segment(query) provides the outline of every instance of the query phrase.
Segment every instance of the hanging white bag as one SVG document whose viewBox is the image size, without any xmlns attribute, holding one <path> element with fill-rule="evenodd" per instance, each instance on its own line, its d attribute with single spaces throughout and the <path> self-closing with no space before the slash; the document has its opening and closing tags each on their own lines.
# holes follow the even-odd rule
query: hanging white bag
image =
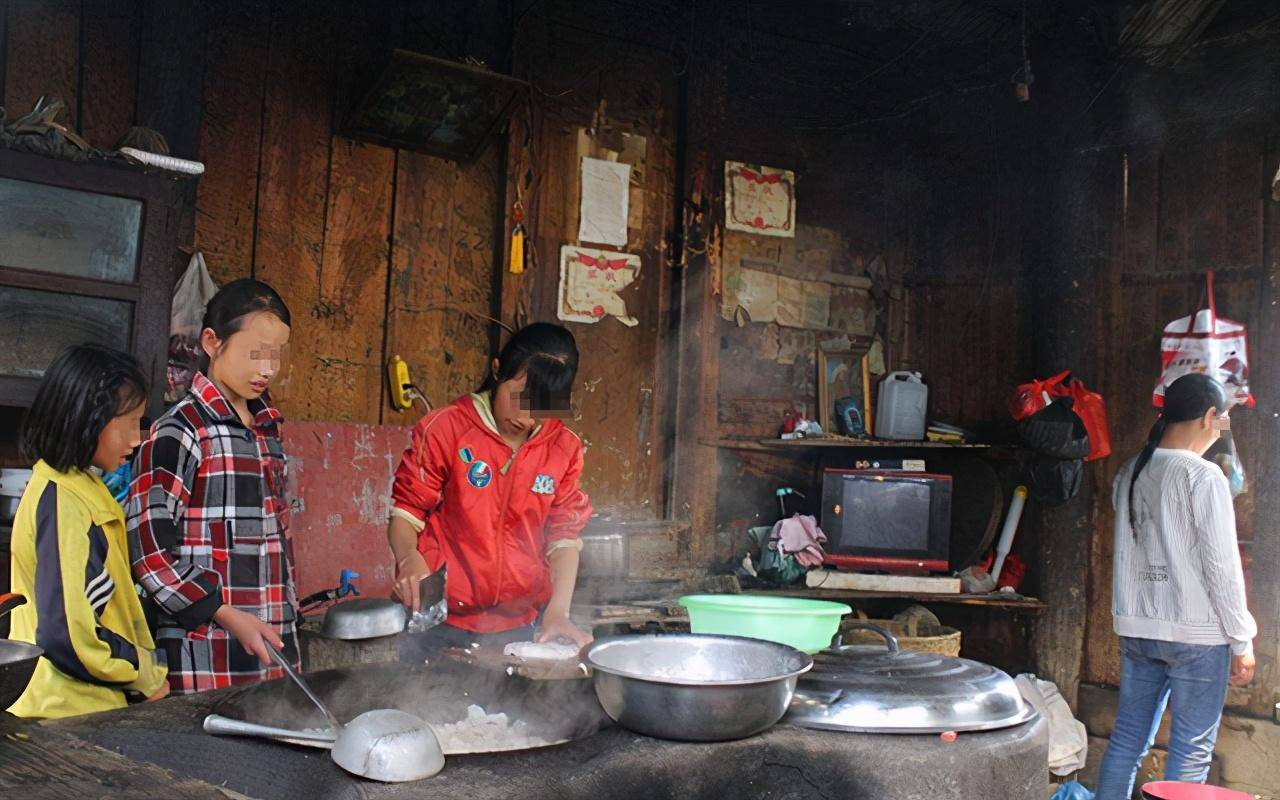
<svg viewBox="0 0 1280 800">
<path fill-rule="evenodd" d="M 217 290 L 208 270 L 202 253 L 196 252 L 191 258 L 187 268 L 176 286 L 171 310 L 170 335 L 168 350 L 166 403 L 175 403 L 184 396 L 198 367 L 201 353 L 200 338 L 206 306 Z"/>
<path fill-rule="evenodd" d="M 1164 391 L 1171 383 L 1184 375 L 1197 372 L 1210 375 L 1224 385 L 1233 403 L 1252 408 L 1255 402 L 1249 388 L 1247 333 L 1245 325 L 1218 316 L 1214 296 L 1214 274 L 1211 270 L 1206 276 L 1208 308 L 1169 323 L 1164 329 L 1161 341 L 1162 375 L 1153 395 L 1153 405 L 1162 408 Z"/>
</svg>

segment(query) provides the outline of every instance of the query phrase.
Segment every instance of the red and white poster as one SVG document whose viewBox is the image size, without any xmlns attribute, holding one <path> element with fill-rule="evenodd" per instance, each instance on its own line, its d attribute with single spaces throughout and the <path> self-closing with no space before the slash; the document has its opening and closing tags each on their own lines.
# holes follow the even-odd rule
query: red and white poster
<svg viewBox="0 0 1280 800">
<path fill-rule="evenodd" d="M 607 316 L 612 316 L 629 327 L 637 326 L 638 320 L 627 314 L 626 303 L 619 293 L 638 278 L 642 262 L 638 255 L 566 245 L 561 248 L 560 288 L 557 315 L 560 320 L 583 323 L 595 323 Z"/>
<path fill-rule="evenodd" d="M 795 174 L 789 170 L 725 161 L 725 209 L 727 229 L 763 235 L 791 238 L 795 237 Z"/>
</svg>

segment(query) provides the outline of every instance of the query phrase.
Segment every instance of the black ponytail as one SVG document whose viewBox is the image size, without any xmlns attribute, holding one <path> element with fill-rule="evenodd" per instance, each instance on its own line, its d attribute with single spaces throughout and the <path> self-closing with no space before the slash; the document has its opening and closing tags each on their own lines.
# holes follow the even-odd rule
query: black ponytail
<svg viewBox="0 0 1280 800">
<path fill-rule="evenodd" d="M 1162 413 L 1151 428 L 1145 446 L 1136 459 L 1128 488 L 1128 506 L 1131 530 L 1134 536 L 1137 537 L 1137 523 L 1134 508 L 1134 489 L 1138 476 L 1148 463 L 1167 429 L 1167 419 Z"/>
<path fill-rule="evenodd" d="M 1201 373 L 1192 373 L 1183 376 L 1172 383 L 1165 391 L 1163 412 L 1150 430 L 1146 444 L 1135 461 L 1128 488 L 1128 508 L 1132 534 L 1137 537 L 1137 523 L 1134 508 L 1134 487 L 1141 472 L 1149 462 L 1170 424 L 1200 419 L 1211 408 L 1216 409 L 1220 415 L 1227 411 L 1228 403 L 1226 391 L 1221 383 L 1209 376 Z"/>
</svg>

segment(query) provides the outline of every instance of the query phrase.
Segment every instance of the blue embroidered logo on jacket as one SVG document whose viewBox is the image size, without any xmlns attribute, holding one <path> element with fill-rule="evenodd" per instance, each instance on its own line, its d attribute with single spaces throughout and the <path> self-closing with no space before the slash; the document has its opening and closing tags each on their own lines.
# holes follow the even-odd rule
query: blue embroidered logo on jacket
<svg viewBox="0 0 1280 800">
<path fill-rule="evenodd" d="M 491 469 L 485 461 L 478 460 L 471 463 L 467 473 L 467 480 L 475 488 L 482 489 L 488 486 L 493 477 Z"/>
<path fill-rule="evenodd" d="M 462 448 L 458 451 L 460 459 L 469 466 L 467 473 L 467 480 L 474 487 L 480 489 L 486 488 L 492 480 L 493 475 L 490 467 L 484 460 L 476 460 L 470 448 Z"/>
<path fill-rule="evenodd" d="M 533 494 L 552 495 L 555 493 L 555 481 L 552 476 L 543 474 L 538 474 L 535 478 L 532 489 Z"/>
</svg>

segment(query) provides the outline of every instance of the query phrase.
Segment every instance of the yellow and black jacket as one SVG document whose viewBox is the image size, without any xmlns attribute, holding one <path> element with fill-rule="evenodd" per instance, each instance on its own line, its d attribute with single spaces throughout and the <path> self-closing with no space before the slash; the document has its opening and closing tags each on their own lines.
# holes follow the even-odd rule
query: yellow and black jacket
<svg viewBox="0 0 1280 800">
<path fill-rule="evenodd" d="M 166 668 L 160 664 L 132 579 L 123 512 L 99 477 L 77 470 L 61 473 L 40 461 L 20 502 L 12 534 L 12 588 L 30 601 L 12 612 L 11 639 L 37 644 L 45 651 L 25 692 L 8 710 L 21 717 L 57 718 L 126 706 L 126 690 L 150 696 L 166 681 Z"/>
</svg>

